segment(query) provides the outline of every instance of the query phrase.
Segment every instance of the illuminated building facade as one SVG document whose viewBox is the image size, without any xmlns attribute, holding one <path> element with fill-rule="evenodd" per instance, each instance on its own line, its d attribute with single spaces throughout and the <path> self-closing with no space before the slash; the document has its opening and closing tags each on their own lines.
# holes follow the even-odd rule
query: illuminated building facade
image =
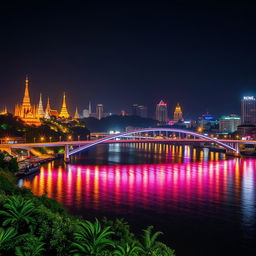
<svg viewBox="0 0 256 256">
<path fill-rule="evenodd" d="M 66 103 L 66 94 L 64 93 L 63 97 L 63 101 L 61 111 L 59 115 L 59 117 L 66 119 L 68 119 L 70 116 L 68 112 L 67 106 Z"/>
<path fill-rule="evenodd" d="M 148 114 L 147 113 L 147 107 L 143 105 L 133 104 L 132 107 L 132 116 L 138 116 L 143 118 L 147 118 Z"/>
<path fill-rule="evenodd" d="M 29 81 L 27 76 L 26 75 L 25 86 L 25 90 L 22 104 L 17 104 L 15 107 L 15 111 L 14 115 L 20 117 L 26 124 L 30 125 L 34 125 L 38 126 L 41 125 L 38 114 L 38 106 L 34 105 L 31 105 L 31 103 L 29 93 Z"/>
<path fill-rule="evenodd" d="M 244 96 L 241 102 L 241 120 L 242 124 L 249 125 L 255 125 L 256 123 L 256 99 L 253 97 L 255 96 Z"/>
<path fill-rule="evenodd" d="M 84 109 L 83 112 L 83 117 L 86 118 L 90 117 L 92 113 L 91 106 L 91 102 L 89 102 L 88 109 Z"/>
<path fill-rule="evenodd" d="M 97 104 L 96 109 L 96 115 L 97 119 L 101 120 L 103 116 L 103 104 Z"/>
<path fill-rule="evenodd" d="M 176 107 L 174 112 L 174 116 L 173 118 L 174 122 L 184 121 L 183 120 L 183 115 L 181 107 L 179 104 L 179 102 Z"/>
<path fill-rule="evenodd" d="M 165 124 L 169 121 L 168 116 L 168 110 L 167 103 L 165 103 L 162 99 L 156 106 L 156 121 L 157 119 L 160 123 L 161 124 Z"/>
<path fill-rule="evenodd" d="M 222 116 L 219 120 L 219 132 L 225 133 L 232 133 L 236 131 L 237 131 L 237 127 L 241 124 L 241 120 L 239 116 L 235 115 L 230 115 L 228 116 Z"/>
<path fill-rule="evenodd" d="M 203 114 L 200 118 L 199 116 L 198 123 L 199 127 L 200 127 L 204 130 L 208 130 L 216 128 L 218 124 L 218 120 L 213 116 L 208 113 L 205 114 Z"/>
</svg>

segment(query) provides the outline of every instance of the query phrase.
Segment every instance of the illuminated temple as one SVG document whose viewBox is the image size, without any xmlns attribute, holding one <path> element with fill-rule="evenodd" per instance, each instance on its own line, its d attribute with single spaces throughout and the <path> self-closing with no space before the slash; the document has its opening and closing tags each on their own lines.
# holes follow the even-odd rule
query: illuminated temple
<svg viewBox="0 0 256 256">
<path fill-rule="evenodd" d="M 25 86 L 25 91 L 22 104 L 18 104 L 15 106 L 15 110 L 14 115 L 20 117 L 26 124 L 30 125 L 34 125 L 38 126 L 41 125 L 41 124 L 38 113 L 38 106 L 36 105 L 32 105 L 30 100 L 29 89 L 29 81 L 27 76 L 26 75 Z"/>
<path fill-rule="evenodd" d="M 26 75 L 25 86 L 25 90 L 23 100 L 21 104 L 16 104 L 15 109 L 14 115 L 21 118 L 26 124 L 31 125 L 39 126 L 41 123 L 40 119 L 44 118 L 45 119 L 50 119 L 52 116 L 56 118 L 62 117 L 60 118 L 68 119 L 70 116 L 68 112 L 68 111 L 66 103 L 66 97 L 65 92 L 63 98 L 63 102 L 60 114 L 60 116 L 57 110 L 55 110 L 51 109 L 49 96 L 48 99 L 47 105 L 44 111 L 42 96 L 40 92 L 39 103 L 35 105 L 32 105 L 31 103 L 29 91 L 29 81 L 27 76 Z"/>
<path fill-rule="evenodd" d="M 66 94 L 64 93 L 63 97 L 63 101 L 61 111 L 59 115 L 59 117 L 63 118 L 68 119 L 70 116 L 67 109 L 66 102 Z"/>
</svg>

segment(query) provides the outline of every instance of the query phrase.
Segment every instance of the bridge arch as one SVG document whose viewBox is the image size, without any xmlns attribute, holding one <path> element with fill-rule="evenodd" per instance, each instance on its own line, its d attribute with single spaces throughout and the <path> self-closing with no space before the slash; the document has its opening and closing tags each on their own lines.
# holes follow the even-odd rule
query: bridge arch
<svg viewBox="0 0 256 256">
<path fill-rule="evenodd" d="M 172 128 L 143 128 L 145 129 L 141 129 L 130 131 L 124 132 L 112 135 L 96 140 L 91 143 L 84 146 L 79 147 L 72 150 L 68 150 L 67 155 L 67 157 L 80 152 L 84 150 L 97 145 L 104 142 L 114 139 L 122 137 L 129 135 L 132 135 L 137 133 L 156 132 L 170 132 L 181 133 L 194 136 L 204 140 L 207 141 L 215 143 L 233 152 L 238 153 L 237 149 L 227 144 L 222 142 L 217 139 L 212 138 L 199 133 L 187 130 Z"/>
</svg>

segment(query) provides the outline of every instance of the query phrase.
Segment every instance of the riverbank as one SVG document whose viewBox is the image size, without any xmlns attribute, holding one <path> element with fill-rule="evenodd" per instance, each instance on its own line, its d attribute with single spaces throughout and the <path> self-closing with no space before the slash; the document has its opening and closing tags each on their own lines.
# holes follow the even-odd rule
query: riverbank
<svg viewBox="0 0 256 256">
<path fill-rule="evenodd" d="M 126 255 L 147 255 L 152 252 L 159 256 L 174 256 L 174 251 L 158 240 L 159 233 L 155 233 L 152 227 L 148 227 L 138 235 L 132 233 L 128 224 L 122 220 L 118 220 L 111 221 L 104 218 L 101 222 L 96 219 L 85 220 L 81 217 L 77 217 L 69 215 L 63 206 L 53 199 L 48 198 L 46 194 L 39 196 L 33 195 L 31 191 L 23 187 L 20 188 L 16 186 L 16 179 L 13 172 L 1 168 L 0 173 L 0 254 L 8 256 L 11 255 L 29 255 L 33 252 L 37 251 L 39 255 L 55 255 L 59 256 L 74 255 L 96 255 L 100 256 L 125 255 L 132 250 L 134 253 Z M 19 213 L 18 215 L 13 215 L 13 210 Z M 155 240 L 151 239 L 154 236 L 158 238 Z"/>
</svg>

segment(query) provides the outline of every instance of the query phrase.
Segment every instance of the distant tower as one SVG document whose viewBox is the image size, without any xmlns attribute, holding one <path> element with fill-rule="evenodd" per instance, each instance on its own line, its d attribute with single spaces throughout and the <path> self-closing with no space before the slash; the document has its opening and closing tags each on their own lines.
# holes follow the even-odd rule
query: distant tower
<svg viewBox="0 0 256 256">
<path fill-rule="evenodd" d="M 156 120 L 158 120 L 161 124 L 165 124 L 169 121 L 168 116 L 168 114 L 167 103 L 166 103 L 162 100 L 157 104 L 156 109 Z"/>
<path fill-rule="evenodd" d="M 91 107 L 91 102 L 89 102 L 89 106 L 88 110 L 89 112 L 89 116 L 92 112 Z"/>
<path fill-rule="evenodd" d="M 67 109 L 66 102 L 66 95 L 64 91 L 63 100 L 61 111 L 59 115 L 59 117 L 61 117 L 67 119 L 70 117 L 70 116 Z"/>
<path fill-rule="evenodd" d="M 76 106 L 75 116 L 74 114 L 74 119 L 79 119 L 79 117 L 78 108 Z"/>
<path fill-rule="evenodd" d="M 178 103 L 175 109 L 174 114 L 173 120 L 176 122 L 183 121 L 183 112 L 182 114 L 181 106 L 178 104 L 180 103 Z"/>
<path fill-rule="evenodd" d="M 40 92 L 40 96 L 38 108 L 38 117 L 40 118 L 44 118 L 45 115 L 43 107 L 42 99 L 42 95 Z"/>
<path fill-rule="evenodd" d="M 100 121 L 102 119 L 103 115 L 103 104 L 97 104 L 96 111 L 96 116 Z"/>
<path fill-rule="evenodd" d="M 253 97 L 255 96 L 244 96 L 241 102 L 241 118 L 242 124 L 255 125 L 256 123 L 256 99 Z"/>
</svg>

